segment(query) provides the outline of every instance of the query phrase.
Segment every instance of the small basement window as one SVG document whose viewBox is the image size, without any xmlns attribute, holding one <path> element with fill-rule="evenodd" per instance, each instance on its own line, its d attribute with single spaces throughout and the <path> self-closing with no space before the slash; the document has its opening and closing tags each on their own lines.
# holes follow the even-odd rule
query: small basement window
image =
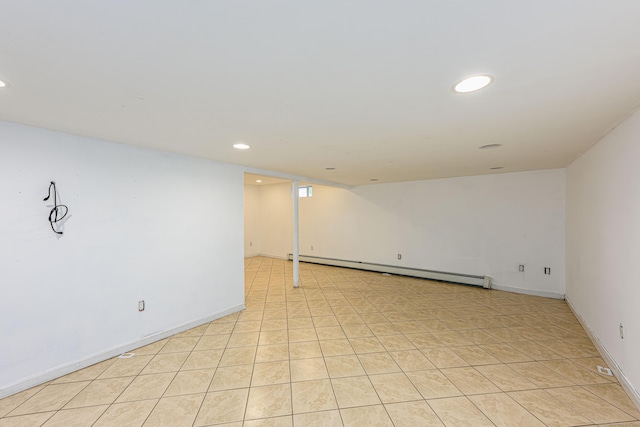
<svg viewBox="0 0 640 427">
<path fill-rule="evenodd" d="M 300 198 L 305 197 L 312 197 L 312 186 L 302 186 L 304 187 L 299 187 L 299 196 Z"/>
</svg>

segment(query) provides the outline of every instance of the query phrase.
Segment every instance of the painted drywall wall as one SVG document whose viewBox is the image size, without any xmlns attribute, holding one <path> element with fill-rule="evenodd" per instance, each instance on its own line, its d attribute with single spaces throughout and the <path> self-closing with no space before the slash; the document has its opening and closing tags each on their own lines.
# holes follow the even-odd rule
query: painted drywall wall
<svg viewBox="0 0 640 427">
<path fill-rule="evenodd" d="M 637 269 L 640 252 L 640 112 L 636 112 L 601 141 L 570 165 L 567 170 L 567 299 L 614 360 L 634 388 L 637 398 L 640 385 L 640 298 L 640 277 Z M 619 329 L 620 322 L 624 325 L 624 339 L 620 338 Z"/>
<path fill-rule="evenodd" d="M 0 197 L 2 208 L 0 251 L 0 393 L 6 394 L 50 376 L 117 350 L 162 337 L 163 333 L 243 307 L 243 172 L 241 167 L 0 122 Z M 62 225 L 64 236 L 54 235 L 47 219 L 52 203 L 43 201 L 51 180 L 56 180 L 60 202 L 69 206 L 69 215 Z M 146 300 L 145 312 L 137 312 L 140 299 Z"/>
<path fill-rule="evenodd" d="M 260 199 L 260 187 L 253 185 L 244 185 L 244 257 L 250 257 L 255 256 L 260 254 L 260 236 L 259 227 Z"/>
<path fill-rule="evenodd" d="M 291 183 L 283 183 L 260 186 L 259 195 L 259 220 L 260 252 L 262 255 L 281 258 L 285 258 L 287 254 L 292 253 L 293 243 L 293 202 L 291 196 Z"/>
<path fill-rule="evenodd" d="M 565 292 L 564 253 L 564 194 L 565 170 L 542 171 L 363 186 L 347 190 L 314 185 L 313 197 L 300 200 L 300 254 L 468 274 L 492 276 L 495 285 L 500 288 L 562 298 Z M 551 267 L 551 275 L 544 275 L 544 267 Z M 525 272 L 518 272 L 519 264 L 525 264 Z"/>
</svg>

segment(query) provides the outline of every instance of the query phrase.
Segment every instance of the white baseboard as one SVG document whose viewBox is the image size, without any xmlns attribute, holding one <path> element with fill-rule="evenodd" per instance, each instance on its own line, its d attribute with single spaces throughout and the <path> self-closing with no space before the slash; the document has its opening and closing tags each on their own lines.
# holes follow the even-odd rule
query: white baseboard
<svg viewBox="0 0 640 427">
<path fill-rule="evenodd" d="M 538 290 L 518 288 L 508 286 L 500 285 L 493 283 L 491 289 L 509 292 L 530 295 L 550 298 L 557 299 L 565 299 L 565 295 L 552 292 Z"/>
<path fill-rule="evenodd" d="M 569 298 L 565 298 L 568 305 L 590 338 L 608 366 L 613 372 L 615 376 L 637 409 L 640 410 L 640 394 L 630 382 L 620 367 L 612 356 L 604 346 L 601 341 L 592 329 L 588 325 L 585 320 L 575 308 Z"/>
<path fill-rule="evenodd" d="M 163 339 L 173 335 L 212 321 L 245 309 L 245 304 L 241 304 L 227 309 L 212 315 L 185 323 L 170 329 L 145 336 L 138 340 L 126 343 L 99 353 L 94 354 L 82 360 L 73 362 L 53 368 L 44 372 L 38 373 L 5 387 L 0 388 L 0 399 L 60 377 L 127 352 Z"/>
</svg>

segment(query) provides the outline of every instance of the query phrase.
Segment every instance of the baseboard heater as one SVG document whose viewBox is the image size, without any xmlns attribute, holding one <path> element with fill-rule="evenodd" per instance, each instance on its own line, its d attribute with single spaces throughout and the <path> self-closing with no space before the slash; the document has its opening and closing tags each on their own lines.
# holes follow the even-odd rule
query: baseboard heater
<svg viewBox="0 0 640 427">
<path fill-rule="evenodd" d="M 299 261 L 304 262 L 325 265 L 371 271 L 413 277 L 456 283 L 482 287 L 490 290 L 492 286 L 491 276 L 487 276 L 473 275 L 412 268 L 357 261 L 344 260 L 304 255 L 299 255 Z M 288 254 L 288 260 L 293 260 L 293 254 Z"/>
</svg>

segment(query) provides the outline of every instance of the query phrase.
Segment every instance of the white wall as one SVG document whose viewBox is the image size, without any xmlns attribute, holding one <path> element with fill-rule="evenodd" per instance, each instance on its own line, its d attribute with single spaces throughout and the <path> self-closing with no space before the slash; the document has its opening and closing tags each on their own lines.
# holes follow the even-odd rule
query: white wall
<svg viewBox="0 0 640 427">
<path fill-rule="evenodd" d="M 259 226 L 260 200 L 260 187 L 253 185 L 244 185 L 244 256 L 247 257 L 255 256 L 260 254 L 260 230 Z"/>
<path fill-rule="evenodd" d="M 293 231 L 293 211 L 291 193 L 291 183 L 283 183 L 260 186 L 259 203 L 259 222 L 260 244 L 260 253 L 264 255 L 281 258 L 285 258 L 288 253 L 292 253 Z"/>
<path fill-rule="evenodd" d="M 640 256 L 640 112 L 636 112 L 601 141 L 567 168 L 567 299 L 603 345 L 635 390 L 636 398 L 640 397 L 637 391 L 640 385 L 640 278 L 638 271 Z M 621 321 L 625 327 L 624 340 L 619 337 L 619 325 Z"/>
<path fill-rule="evenodd" d="M 165 333 L 243 308 L 243 173 L 241 167 L 0 122 L 0 199 L 2 206 L 0 236 L 0 397 L 87 363 L 162 337 Z M 47 219 L 52 202 L 43 202 L 51 179 L 57 182 L 61 203 L 68 205 L 70 211 L 61 238 L 52 233 Z M 138 299 L 146 300 L 146 311 L 138 313 Z"/>
</svg>

